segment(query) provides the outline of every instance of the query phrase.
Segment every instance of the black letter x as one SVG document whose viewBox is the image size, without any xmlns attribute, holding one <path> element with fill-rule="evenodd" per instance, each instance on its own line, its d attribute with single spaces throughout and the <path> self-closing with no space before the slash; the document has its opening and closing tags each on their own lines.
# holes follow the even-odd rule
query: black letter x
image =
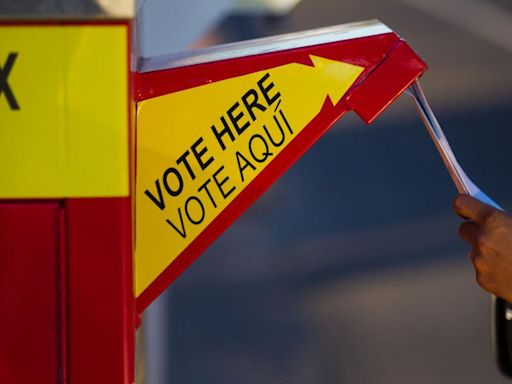
<svg viewBox="0 0 512 384">
<path fill-rule="evenodd" d="M 10 53 L 7 58 L 4 68 L 0 67 L 0 96 L 4 93 L 6 98 L 9 105 L 12 110 L 20 110 L 19 106 L 9 85 L 7 81 L 8 76 L 13 66 L 17 56 L 17 53 Z"/>
</svg>

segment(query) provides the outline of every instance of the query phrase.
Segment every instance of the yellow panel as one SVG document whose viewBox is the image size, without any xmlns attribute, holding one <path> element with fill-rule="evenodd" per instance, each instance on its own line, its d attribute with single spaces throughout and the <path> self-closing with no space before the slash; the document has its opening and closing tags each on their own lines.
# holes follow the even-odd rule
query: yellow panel
<svg viewBox="0 0 512 384">
<path fill-rule="evenodd" d="M 8 27 L 0 27 L 0 67 L 4 68 L 9 54 L 17 54 L 16 59 L 7 77 L 7 82 L 19 105 L 20 110 L 12 110 L 8 103 L 5 92 L 0 93 L 0 171 L 2 175 L 0 186 L 0 197 L 61 196 L 64 185 L 61 175 L 62 142 L 65 136 L 64 131 L 65 86 L 62 75 L 64 68 L 64 36 L 59 28 Z"/>
<path fill-rule="evenodd" d="M 70 172 L 68 176 L 69 183 L 67 192 L 69 196 L 128 195 L 128 111 L 127 32 L 125 27 L 97 26 L 95 27 L 67 27 L 68 67 L 66 72 L 67 96 L 67 122 L 70 133 L 69 140 L 66 144 Z"/>
<path fill-rule="evenodd" d="M 0 92 L 0 171 L 5 182 L 0 183 L 0 198 L 126 196 L 128 192 L 128 55 L 127 25 L 117 25 L 56 26 L 0 26 L 0 67 L 4 68 L 10 54 L 18 54 L 7 76 L 7 83 L 19 106 L 19 110 L 12 109 L 4 92 Z"/>
<path fill-rule="evenodd" d="M 179 255 L 307 125 L 319 113 L 328 95 L 335 105 L 363 71 L 362 67 L 312 56 L 315 67 L 294 63 L 139 102 L 137 110 L 137 135 L 136 224 L 137 244 L 135 253 L 136 271 L 136 296 L 140 295 Z"/>
</svg>

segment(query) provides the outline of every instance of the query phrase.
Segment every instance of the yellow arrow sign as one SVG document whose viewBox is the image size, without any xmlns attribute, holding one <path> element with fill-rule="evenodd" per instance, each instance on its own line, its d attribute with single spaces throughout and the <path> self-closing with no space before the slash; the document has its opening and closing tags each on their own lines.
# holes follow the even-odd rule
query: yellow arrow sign
<svg viewBox="0 0 512 384">
<path fill-rule="evenodd" d="M 335 105 L 365 68 L 310 55 L 313 66 L 294 63 L 158 97 L 140 102 L 137 108 L 136 247 L 136 296 L 140 295 L 255 178 L 303 129 L 320 111 L 328 95 Z"/>
</svg>

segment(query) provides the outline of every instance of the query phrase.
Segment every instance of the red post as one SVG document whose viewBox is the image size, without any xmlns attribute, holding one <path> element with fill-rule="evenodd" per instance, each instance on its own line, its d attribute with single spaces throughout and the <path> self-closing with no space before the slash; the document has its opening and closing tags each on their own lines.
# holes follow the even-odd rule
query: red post
<svg viewBox="0 0 512 384">
<path fill-rule="evenodd" d="M 17 52 L 17 62 L 9 68 L 9 83 L 19 102 L 19 109 L 11 109 L 0 94 L 0 171 L 4 179 L 0 185 L 0 383 L 27 384 L 130 384 L 134 382 L 135 326 L 133 283 L 132 167 L 133 140 L 130 59 L 131 24 L 128 19 L 98 21 L 0 21 L 0 68 L 6 52 Z M 107 47 L 104 52 L 96 51 L 97 46 Z M 41 45 L 48 45 L 49 49 L 41 50 Z"/>
</svg>

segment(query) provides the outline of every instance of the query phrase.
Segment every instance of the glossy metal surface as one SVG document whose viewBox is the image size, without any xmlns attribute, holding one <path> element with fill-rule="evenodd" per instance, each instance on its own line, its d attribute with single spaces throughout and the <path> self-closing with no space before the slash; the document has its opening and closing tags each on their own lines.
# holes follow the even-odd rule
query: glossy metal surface
<svg viewBox="0 0 512 384">
<path fill-rule="evenodd" d="M 210 62 L 243 57 L 259 54 L 269 53 L 336 42 L 388 33 L 393 32 L 386 25 L 377 20 L 358 22 L 281 35 L 222 45 L 196 50 L 191 49 L 179 53 L 148 58 L 141 58 L 138 65 L 138 72 L 142 73 Z"/>
<path fill-rule="evenodd" d="M 57 266 L 62 255 L 61 248 L 64 223 L 61 216 L 62 206 L 56 201 L 46 201 L 0 202 L 0 313 L 0 383 L 31 383 L 54 384 L 66 374 L 63 369 L 64 355 L 63 347 L 65 341 L 60 331 L 65 325 L 59 321 L 60 306 L 58 281 L 60 277 Z"/>
</svg>

